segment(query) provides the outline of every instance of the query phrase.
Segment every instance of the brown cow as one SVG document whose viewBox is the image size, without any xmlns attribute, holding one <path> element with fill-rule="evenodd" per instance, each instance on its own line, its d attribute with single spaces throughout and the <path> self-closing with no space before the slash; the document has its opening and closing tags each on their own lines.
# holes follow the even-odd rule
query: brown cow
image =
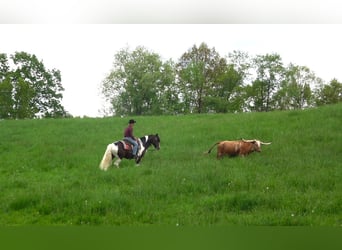
<svg viewBox="0 0 342 250">
<path fill-rule="evenodd" d="M 255 151 L 260 152 L 261 152 L 261 145 L 267 145 L 271 144 L 271 142 L 267 143 L 262 142 L 259 140 L 253 139 L 255 140 L 250 140 L 240 139 L 242 140 L 232 141 L 223 141 L 215 143 L 209 150 L 207 153 L 209 154 L 215 145 L 219 145 L 217 147 L 217 157 L 218 159 L 225 155 L 234 156 L 245 156 Z"/>
</svg>

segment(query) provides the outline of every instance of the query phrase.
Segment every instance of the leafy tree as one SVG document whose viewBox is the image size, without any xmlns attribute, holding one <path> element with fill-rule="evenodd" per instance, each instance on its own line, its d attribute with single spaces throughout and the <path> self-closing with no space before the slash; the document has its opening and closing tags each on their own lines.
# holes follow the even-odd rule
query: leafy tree
<svg viewBox="0 0 342 250">
<path fill-rule="evenodd" d="M 0 118 L 10 118 L 12 111 L 13 107 L 12 92 L 13 87 L 10 81 L 8 74 L 9 68 L 8 59 L 6 54 L 0 54 Z"/>
<path fill-rule="evenodd" d="M 254 103 L 253 109 L 257 111 L 269 111 L 274 109 L 274 95 L 277 91 L 283 79 L 284 73 L 284 69 L 281 57 L 277 54 L 267 54 L 265 55 L 258 55 L 253 59 L 253 63 L 256 70 L 256 79 L 252 83 L 252 87 L 250 93 L 253 96 L 250 96 Z"/>
<path fill-rule="evenodd" d="M 25 81 L 21 78 L 19 78 L 16 84 L 15 100 L 14 104 L 15 110 L 15 116 L 17 119 L 32 118 L 33 118 L 35 113 L 39 111 L 39 110 L 35 108 L 33 101 L 34 95 L 34 91 L 33 89 L 28 82 Z"/>
<path fill-rule="evenodd" d="M 310 71 L 310 69 L 304 66 L 298 66 L 290 64 L 286 70 L 285 74 L 285 78 L 281 84 L 281 87 L 277 93 L 275 98 L 279 109 L 300 109 L 311 106 L 313 97 L 311 89 L 311 86 L 315 86 L 317 79 L 314 73 Z"/>
<path fill-rule="evenodd" d="M 232 65 L 227 65 L 224 71 L 221 75 L 218 76 L 215 82 L 215 86 L 212 90 L 211 97 L 207 98 L 212 101 L 208 105 L 211 109 L 217 112 L 223 112 L 221 113 L 242 111 L 243 102 L 243 98 L 240 91 L 243 83 L 242 78 L 243 80 L 243 75 L 236 70 L 235 71 L 234 65 L 230 64 Z"/>
<path fill-rule="evenodd" d="M 185 105 L 184 112 L 193 112 L 200 113 L 208 111 L 208 107 L 207 102 L 213 97 L 215 97 L 215 92 L 218 88 L 218 79 L 225 73 L 227 65 L 226 59 L 220 57 L 219 53 L 214 48 L 210 49 L 204 42 L 198 48 L 195 44 L 192 48 L 182 55 L 177 65 L 177 70 L 181 86 L 181 98 Z"/>
<path fill-rule="evenodd" d="M 0 82 L 1 82 L 5 79 L 10 68 L 8 63 L 8 59 L 6 54 L 2 53 L 0 53 Z"/>
<path fill-rule="evenodd" d="M 228 56 L 227 61 L 228 59 L 229 64 L 234 65 L 234 69 L 237 71 L 240 76 L 242 81 L 246 83 L 248 83 L 252 74 L 251 72 L 252 66 L 252 62 L 250 57 L 248 53 L 247 52 L 239 51 L 234 50 L 233 52 L 229 53 L 228 52 Z"/>
<path fill-rule="evenodd" d="M 258 55 L 251 58 L 246 52 L 234 51 L 225 58 L 221 58 L 214 48 L 210 48 L 203 42 L 199 47 L 195 45 L 182 55 L 176 63 L 171 60 L 163 62 L 158 54 L 152 52 L 143 47 L 138 47 L 132 51 L 127 48 L 122 50 L 115 54 L 113 68 L 102 83 L 102 92 L 111 105 L 111 112 L 117 115 L 171 114 L 180 113 L 231 112 L 266 111 L 277 109 L 300 109 L 316 105 L 336 102 L 341 100 L 341 84 L 335 79 L 328 85 L 324 85 L 322 79 L 318 78 L 308 67 L 291 64 L 285 68 L 279 54 Z M 316 86 L 320 87 L 315 90 L 311 90 Z M 3 85 L 4 89 L 10 86 Z M 29 87 L 26 92 L 30 93 Z"/>
<path fill-rule="evenodd" d="M 320 106 L 320 105 L 331 104 L 337 103 L 342 101 L 342 83 L 337 80 L 338 79 L 332 79 L 329 84 L 326 85 L 322 84 L 320 86 L 317 90 L 316 93 L 316 104 Z"/>
<path fill-rule="evenodd" d="M 25 52 L 17 52 L 9 58 L 13 61 L 9 65 L 7 56 L 3 54 L 0 57 L 0 89 L 1 93 L 0 102 L 0 106 L 2 107 L 0 115 L 4 118 L 14 118 L 18 119 L 40 117 L 61 117 L 65 115 L 64 107 L 60 104 L 62 97 L 61 92 L 64 90 L 61 84 L 61 78 L 60 71 L 55 69 L 51 70 L 46 70 L 44 65 L 35 55 L 31 55 Z M 8 66 L 13 64 L 12 68 Z"/>
<path fill-rule="evenodd" d="M 115 56 L 114 66 L 110 73 L 104 80 L 102 84 L 102 92 L 107 100 L 111 102 L 113 108 L 112 112 L 118 115 L 129 114 L 141 115 L 152 114 L 158 114 L 170 112 L 178 98 L 176 91 L 172 86 L 174 82 L 174 72 L 172 68 L 172 62 L 170 61 L 163 63 L 159 55 L 149 51 L 143 47 L 138 47 L 132 52 L 127 48 L 119 51 Z"/>
<path fill-rule="evenodd" d="M 154 105 L 154 114 L 176 114 L 181 112 L 182 107 L 180 103 L 179 96 L 179 86 L 176 81 L 175 63 L 171 60 L 164 62 L 161 68 L 161 76 L 159 84 L 157 86 L 157 97 L 159 105 Z"/>
<path fill-rule="evenodd" d="M 191 113 L 195 109 L 197 113 L 201 113 L 203 110 L 204 97 L 208 94 L 208 89 L 205 89 L 205 80 L 203 72 L 204 70 L 204 62 L 189 62 L 186 67 L 182 70 L 180 74 L 182 83 L 182 95 L 184 102 L 186 111 Z"/>
<path fill-rule="evenodd" d="M 7 78 L 1 81 L 0 82 L 0 118 L 5 119 L 10 118 L 13 113 L 13 104 L 12 93 L 13 87 L 11 84 L 10 80 Z"/>
<path fill-rule="evenodd" d="M 246 93 L 248 94 L 247 96 L 248 110 L 259 111 L 259 112 L 264 111 L 268 111 L 269 109 L 269 102 L 270 104 L 269 98 L 270 96 L 268 90 L 269 90 L 267 81 L 263 81 L 259 79 L 257 79 L 253 81 L 251 87 L 249 84 L 246 88 Z"/>
</svg>

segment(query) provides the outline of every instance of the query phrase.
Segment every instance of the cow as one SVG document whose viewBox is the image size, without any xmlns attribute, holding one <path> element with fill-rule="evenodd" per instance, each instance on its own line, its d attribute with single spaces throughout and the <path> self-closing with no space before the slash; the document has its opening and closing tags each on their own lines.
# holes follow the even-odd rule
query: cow
<svg viewBox="0 0 342 250">
<path fill-rule="evenodd" d="M 221 141 L 216 143 L 209 149 L 207 153 L 209 154 L 214 147 L 214 146 L 218 145 L 217 148 L 217 160 L 225 155 L 227 155 L 232 157 L 235 156 L 245 156 L 255 151 L 257 152 L 261 152 L 261 145 L 268 145 L 272 143 L 270 142 L 266 143 L 259 140 L 253 139 L 255 140 L 250 140 L 240 139 L 242 140 L 230 141 Z"/>
</svg>

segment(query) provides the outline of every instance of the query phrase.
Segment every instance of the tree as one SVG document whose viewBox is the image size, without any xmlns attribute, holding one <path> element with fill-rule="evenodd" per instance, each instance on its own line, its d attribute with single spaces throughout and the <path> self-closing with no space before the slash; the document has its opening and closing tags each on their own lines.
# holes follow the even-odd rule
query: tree
<svg viewBox="0 0 342 250">
<path fill-rule="evenodd" d="M 193 112 L 200 113 L 208 111 L 208 102 L 210 102 L 211 98 L 215 96 L 215 92 L 218 88 L 218 80 L 226 71 L 227 64 L 226 59 L 220 57 L 219 53 L 214 48 L 210 49 L 204 42 L 197 48 L 196 44 L 192 48 L 182 55 L 177 65 L 177 72 L 180 80 L 181 90 L 181 98 L 185 105 L 184 110 L 186 112 Z"/>
<path fill-rule="evenodd" d="M 201 113 L 203 108 L 204 96 L 208 95 L 208 89 L 205 89 L 205 80 L 203 72 L 204 70 L 204 62 L 189 62 L 186 67 L 182 70 L 180 74 L 182 81 L 182 95 L 184 102 L 185 106 L 185 110 L 189 112 L 193 112 L 195 108 L 197 113 Z"/>
<path fill-rule="evenodd" d="M 120 50 L 114 57 L 115 59 L 112 70 L 102 83 L 102 92 L 107 100 L 112 104 L 112 112 L 117 115 L 132 114 L 136 115 L 159 114 L 170 112 L 170 108 L 173 108 L 178 97 L 176 91 L 172 86 L 175 81 L 174 76 L 175 78 L 172 61 L 163 63 L 159 55 L 149 51 L 145 48 L 140 46 L 131 52 L 128 48 Z M 167 105 L 165 102 L 169 102 Z"/>
<path fill-rule="evenodd" d="M 163 62 L 158 54 L 152 52 L 141 46 L 132 51 L 127 48 L 120 50 L 114 57 L 113 67 L 107 77 L 103 80 L 101 88 L 103 94 L 111 106 L 111 113 L 118 115 L 153 115 L 187 113 L 269 111 L 277 109 L 302 109 L 317 104 L 333 103 L 341 100 L 340 83 L 336 80 L 332 81 L 330 85 L 324 85 L 322 79 L 318 78 L 308 67 L 291 64 L 285 68 L 280 55 L 275 53 L 250 57 L 246 52 L 234 51 L 225 58 L 221 57 L 215 48 L 210 48 L 203 42 L 199 47 L 195 45 L 186 51 L 176 63 L 171 60 Z M 320 87 L 315 90 L 316 85 Z"/>
<path fill-rule="evenodd" d="M 267 54 L 265 55 L 258 55 L 253 59 L 253 63 L 256 70 L 256 79 L 252 83 L 252 90 L 250 93 L 254 96 L 251 96 L 254 101 L 254 105 L 253 109 L 257 111 L 269 111 L 274 109 L 274 101 L 273 97 L 279 88 L 280 84 L 283 79 L 284 74 L 284 70 L 282 61 L 280 55 L 276 54 Z"/>
<path fill-rule="evenodd" d="M 10 118 L 13 113 L 13 101 L 12 97 L 13 87 L 11 84 L 10 80 L 7 78 L 6 78 L 0 81 L 0 117 L 1 119 L 5 119 Z"/>
<path fill-rule="evenodd" d="M 311 106 L 313 97 L 311 89 L 311 86 L 315 86 L 318 79 L 316 77 L 314 73 L 310 71 L 310 69 L 304 66 L 296 66 L 291 63 L 286 70 L 284 79 L 282 83 L 281 82 L 281 87 L 277 93 L 275 98 L 279 109 L 300 109 Z"/>
<path fill-rule="evenodd" d="M 316 104 L 320 106 L 320 105 L 331 104 L 337 103 L 342 101 L 342 83 L 337 80 L 338 79 L 332 79 L 329 84 L 325 85 L 321 84 L 319 88 L 316 91 Z"/>
<path fill-rule="evenodd" d="M 61 78 L 60 71 L 55 69 L 51 70 L 46 70 L 42 61 L 39 61 L 35 55 L 31 55 L 25 52 L 16 52 L 15 54 L 10 56 L 11 64 L 9 64 L 7 56 L 3 54 L 0 57 L 0 94 L 0 105 L 2 108 L 0 113 L 0 117 L 5 118 L 14 118 L 19 119 L 41 117 L 63 117 L 66 113 L 64 108 L 61 104 L 62 94 L 60 93 L 64 90 L 61 84 Z M 12 68 L 8 65 L 13 65 Z"/>
<path fill-rule="evenodd" d="M 8 59 L 6 54 L 0 54 L 0 118 L 5 119 L 10 117 L 13 112 L 12 110 L 13 108 L 12 92 L 13 88 L 8 75 L 9 68 Z"/>
<path fill-rule="evenodd" d="M 227 65 L 224 71 L 221 75 L 219 75 L 215 81 L 215 87 L 214 87 L 210 97 L 207 97 L 207 106 L 211 108 L 211 110 L 224 113 L 229 112 L 235 112 L 242 111 L 243 102 L 243 98 L 240 91 L 243 83 L 243 75 L 236 70 L 235 69 L 235 65 L 229 64 L 231 65 Z"/>
<path fill-rule="evenodd" d="M 252 68 L 252 62 L 250 57 L 248 53 L 247 52 L 239 51 L 234 50 L 233 52 L 229 53 L 228 52 L 228 57 L 227 59 L 229 64 L 234 65 L 234 69 L 237 71 L 240 76 L 242 81 L 247 83 L 251 80 L 250 79 L 252 73 L 250 72 Z"/>
<path fill-rule="evenodd" d="M 179 98 L 179 87 L 176 81 L 176 77 L 175 64 L 171 59 L 163 63 L 161 70 L 162 73 L 160 82 L 157 87 L 157 93 L 159 106 L 155 106 L 154 114 L 177 114 L 181 112 L 182 108 Z"/>
</svg>

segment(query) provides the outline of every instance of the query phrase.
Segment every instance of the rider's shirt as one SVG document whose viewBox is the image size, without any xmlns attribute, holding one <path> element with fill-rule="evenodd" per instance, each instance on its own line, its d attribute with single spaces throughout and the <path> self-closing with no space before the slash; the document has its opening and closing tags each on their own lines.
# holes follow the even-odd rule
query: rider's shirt
<svg viewBox="0 0 342 250">
<path fill-rule="evenodd" d="M 129 126 L 125 129 L 124 133 L 124 137 L 129 137 L 133 139 L 134 139 L 133 132 L 133 128 L 130 126 Z"/>
</svg>

